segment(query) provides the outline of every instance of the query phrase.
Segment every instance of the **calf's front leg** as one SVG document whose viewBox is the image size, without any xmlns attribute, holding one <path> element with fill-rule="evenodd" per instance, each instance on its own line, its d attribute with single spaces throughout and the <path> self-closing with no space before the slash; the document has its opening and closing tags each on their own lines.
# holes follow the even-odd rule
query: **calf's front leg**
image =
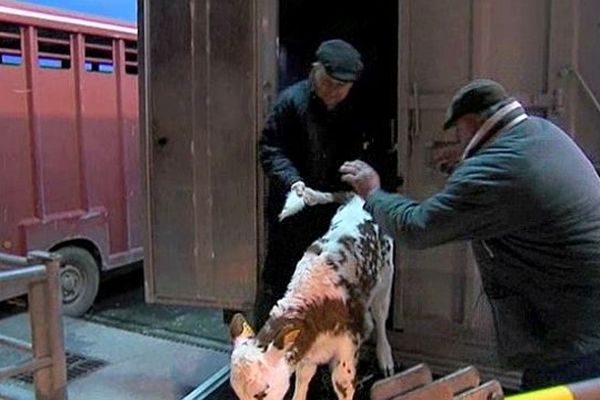
<svg viewBox="0 0 600 400">
<path fill-rule="evenodd" d="M 393 265 L 390 251 L 384 259 L 385 264 L 381 272 L 381 278 L 376 287 L 370 309 L 375 322 L 376 344 L 376 351 L 378 363 L 381 371 L 385 376 L 392 376 L 394 372 L 394 363 L 390 344 L 387 337 L 387 333 L 385 324 L 388 317 L 391 295 L 391 289 L 393 277 Z"/>
<path fill-rule="evenodd" d="M 332 362 L 332 383 L 338 400 L 352 400 L 354 397 L 356 377 L 356 372 L 358 345 L 358 339 L 356 338 L 346 337 L 341 341 L 337 359 Z"/>
<path fill-rule="evenodd" d="M 317 367 L 316 364 L 308 362 L 304 363 L 300 362 L 297 367 L 295 374 L 295 386 L 293 400 L 306 400 L 309 384 L 316 371 Z"/>
</svg>

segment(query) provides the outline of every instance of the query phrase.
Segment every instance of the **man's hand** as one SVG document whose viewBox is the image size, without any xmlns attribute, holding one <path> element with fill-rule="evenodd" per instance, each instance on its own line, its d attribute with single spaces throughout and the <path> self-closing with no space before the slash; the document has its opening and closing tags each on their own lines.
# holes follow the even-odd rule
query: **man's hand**
<svg viewBox="0 0 600 400">
<path fill-rule="evenodd" d="M 305 204 L 309 206 L 313 206 L 317 204 L 323 204 L 333 201 L 329 200 L 328 193 L 319 192 L 309 187 L 307 187 L 303 181 L 297 181 L 290 187 L 290 191 L 294 193 L 303 200 Z"/>
<path fill-rule="evenodd" d="M 364 162 L 359 160 L 349 162 L 345 162 L 340 168 L 339 171 L 343 174 L 341 180 L 351 185 L 354 191 L 362 198 L 366 200 L 369 196 L 381 187 L 380 178 L 376 171 L 371 166 Z"/>
<path fill-rule="evenodd" d="M 432 150 L 432 156 L 431 165 L 437 170 L 445 174 L 449 175 L 460 161 L 465 147 L 456 141 L 447 142 L 438 141 L 434 143 Z"/>
<path fill-rule="evenodd" d="M 304 193 L 305 189 L 305 183 L 302 181 L 298 181 L 292 184 L 290 190 L 295 192 L 298 196 L 302 197 Z"/>
</svg>

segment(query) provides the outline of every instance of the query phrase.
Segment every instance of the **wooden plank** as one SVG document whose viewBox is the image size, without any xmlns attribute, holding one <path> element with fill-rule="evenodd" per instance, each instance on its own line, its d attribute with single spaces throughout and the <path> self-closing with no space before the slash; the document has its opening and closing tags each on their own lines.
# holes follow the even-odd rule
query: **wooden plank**
<svg viewBox="0 0 600 400">
<path fill-rule="evenodd" d="M 407 370 L 388 378 L 383 379 L 375 382 L 371 388 L 370 394 L 371 400 L 386 400 L 396 396 L 404 394 L 410 391 L 423 386 L 432 382 L 432 375 L 429 367 L 425 364 L 419 364 Z"/>
<path fill-rule="evenodd" d="M 482 385 L 460 394 L 454 397 L 454 400 L 500 400 L 504 398 L 502 387 L 498 381 L 493 380 L 485 383 Z"/>
<path fill-rule="evenodd" d="M 471 365 L 463 368 L 432 382 L 432 376 L 429 366 L 425 364 L 419 364 L 414 367 L 396 375 L 376 382 L 371 389 L 371 400 L 447 400 L 459 398 L 465 400 L 490 400 L 496 398 L 484 396 L 496 395 L 498 393 L 502 394 L 502 390 L 498 381 L 492 381 L 480 386 L 480 373 Z"/>
<path fill-rule="evenodd" d="M 401 396 L 393 397 L 392 400 L 453 400 L 453 395 L 451 387 L 438 381 L 437 381 L 430 384 Z"/>
<path fill-rule="evenodd" d="M 474 367 L 469 366 L 437 380 L 422 387 L 416 389 L 403 395 L 393 397 L 394 400 L 439 400 L 452 399 L 455 394 L 467 391 L 479 385 L 480 380 L 478 371 Z"/>
<path fill-rule="evenodd" d="M 438 379 L 438 383 L 448 385 L 451 389 L 453 394 L 457 394 L 478 386 L 480 382 L 480 377 L 478 371 L 472 366 L 468 366 L 442 378 Z"/>
</svg>

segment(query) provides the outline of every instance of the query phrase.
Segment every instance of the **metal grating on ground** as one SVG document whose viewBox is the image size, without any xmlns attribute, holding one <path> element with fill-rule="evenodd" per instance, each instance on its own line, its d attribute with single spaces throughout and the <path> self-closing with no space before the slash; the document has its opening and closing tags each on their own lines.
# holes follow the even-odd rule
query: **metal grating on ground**
<svg viewBox="0 0 600 400">
<path fill-rule="evenodd" d="M 102 360 L 78 354 L 72 353 L 67 351 L 66 354 L 67 376 L 67 382 L 83 377 L 109 364 L 107 361 Z M 33 373 L 29 373 L 25 374 L 21 374 L 14 377 L 13 379 L 24 382 L 29 384 L 33 384 Z"/>
</svg>

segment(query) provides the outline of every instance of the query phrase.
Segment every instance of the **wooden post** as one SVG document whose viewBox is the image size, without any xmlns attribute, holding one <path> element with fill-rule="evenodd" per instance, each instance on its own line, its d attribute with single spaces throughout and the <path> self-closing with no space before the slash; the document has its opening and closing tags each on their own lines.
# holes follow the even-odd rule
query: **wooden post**
<svg viewBox="0 0 600 400">
<path fill-rule="evenodd" d="M 66 370 L 66 364 L 64 342 L 64 335 L 62 315 L 62 295 L 59 277 L 59 271 L 60 265 L 58 257 L 54 257 L 53 260 L 46 264 L 48 269 L 47 288 L 48 326 L 49 330 L 48 335 L 52 361 L 52 387 L 53 395 L 52 399 L 67 399 L 66 385 L 67 381 Z"/>
<path fill-rule="evenodd" d="M 34 359 L 51 359 L 51 366 L 34 371 L 34 381 L 37 400 L 63 400 L 67 399 L 66 384 L 66 365 L 64 347 L 64 337 L 62 319 L 62 303 L 59 280 L 59 258 L 53 255 L 36 253 L 27 256 L 45 263 L 47 276 L 46 280 L 31 282 L 29 292 L 29 309 L 33 350 Z"/>
<path fill-rule="evenodd" d="M 34 359 L 42 360 L 43 359 L 50 359 L 50 350 L 48 338 L 48 317 L 45 303 L 46 281 L 35 281 L 30 283 L 28 295 L 29 303 L 29 312 L 31 331 L 31 336 Z M 45 367 L 34 371 L 34 381 L 36 396 L 36 400 L 51 400 L 52 387 L 51 367 Z"/>
</svg>

